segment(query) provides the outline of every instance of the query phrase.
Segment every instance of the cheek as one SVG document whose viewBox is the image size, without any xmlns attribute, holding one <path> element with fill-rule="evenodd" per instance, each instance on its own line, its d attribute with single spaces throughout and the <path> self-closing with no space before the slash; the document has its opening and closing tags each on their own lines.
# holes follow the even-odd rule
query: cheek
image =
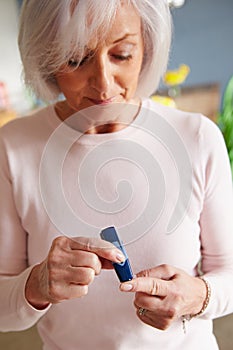
<svg viewBox="0 0 233 350">
<path fill-rule="evenodd" d="M 61 90 L 61 91 L 65 92 L 66 91 L 70 92 L 74 91 L 78 91 L 82 89 L 84 84 L 83 83 L 81 78 L 76 76 L 78 75 L 74 73 L 76 72 L 74 72 L 63 76 L 65 75 L 59 76 L 57 78 L 57 83 Z"/>
<path fill-rule="evenodd" d="M 127 81 L 128 87 L 130 89 L 136 90 L 142 65 L 142 58 L 140 55 L 136 61 L 132 63 L 132 64 L 126 71 L 124 77 L 125 75 L 125 81 Z"/>
<path fill-rule="evenodd" d="M 62 92 L 66 91 L 68 86 L 69 86 L 69 83 L 65 77 L 61 76 L 57 76 L 56 78 L 57 84 Z"/>
<path fill-rule="evenodd" d="M 124 81 L 125 87 L 126 87 L 131 90 L 136 90 L 138 83 L 139 76 L 140 72 L 140 69 L 137 67 L 134 68 L 129 70 L 125 73 L 124 77 Z"/>
</svg>

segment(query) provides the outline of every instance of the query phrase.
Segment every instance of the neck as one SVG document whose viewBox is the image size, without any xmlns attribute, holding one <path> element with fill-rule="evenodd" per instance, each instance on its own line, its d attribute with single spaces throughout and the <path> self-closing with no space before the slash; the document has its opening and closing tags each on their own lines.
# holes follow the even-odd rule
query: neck
<svg viewBox="0 0 233 350">
<path fill-rule="evenodd" d="M 55 110 L 58 116 L 62 121 L 66 121 L 70 126 L 86 134 L 95 134 L 110 133 L 114 132 L 119 131 L 130 125 L 137 116 L 140 110 L 141 106 L 141 101 L 138 99 L 134 99 L 127 103 L 115 104 L 107 109 L 94 106 L 84 109 L 80 111 L 75 111 L 68 105 L 67 101 L 61 101 L 55 104 Z"/>
</svg>

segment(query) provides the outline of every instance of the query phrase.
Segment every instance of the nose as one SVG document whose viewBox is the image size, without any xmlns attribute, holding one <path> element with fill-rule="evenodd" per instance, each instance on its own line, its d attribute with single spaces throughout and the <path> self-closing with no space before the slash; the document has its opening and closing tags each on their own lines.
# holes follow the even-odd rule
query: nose
<svg viewBox="0 0 233 350">
<path fill-rule="evenodd" d="M 113 74 L 112 67 L 111 63 L 108 58 L 107 55 L 103 54 L 96 54 L 96 56 L 94 60 L 93 61 L 93 68 L 91 76 L 89 81 L 92 88 L 94 88 L 98 93 L 101 99 L 105 99 L 109 98 L 110 89 L 113 79 Z"/>
</svg>

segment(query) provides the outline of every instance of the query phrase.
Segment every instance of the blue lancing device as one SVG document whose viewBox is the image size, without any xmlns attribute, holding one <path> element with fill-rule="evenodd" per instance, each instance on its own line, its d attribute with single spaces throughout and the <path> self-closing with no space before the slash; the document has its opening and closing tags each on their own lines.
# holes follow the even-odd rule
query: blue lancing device
<svg viewBox="0 0 233 350">
<path fill-rule="evenodd" d="M 112 263 L 116 273 L 120 281 L 120 282 L 124 282 L 129 281 L 133 279 L 133 275 L 129 260 L 126 252 L 120 239 L 119 238 L 115 228 L 113 226 L 103 229 L 100 234 L 100 235 L 102 239 L 112 243 L 113 244 L 119 249 L 121 250 L 125 257 L 126 258 L 124 262 L 120 263 Z"/>
</svg>

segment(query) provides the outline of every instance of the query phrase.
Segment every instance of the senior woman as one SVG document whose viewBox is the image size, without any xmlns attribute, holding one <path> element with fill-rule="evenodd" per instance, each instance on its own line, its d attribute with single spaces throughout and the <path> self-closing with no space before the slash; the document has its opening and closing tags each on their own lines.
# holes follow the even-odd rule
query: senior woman
<svg viewBox="0 0 233 350">
<path fill-rule="evenodd" d="M 231 175 L 226 149 L 220 132 L 212 122 L 200 115 L 183 112 L 156 104 L 148 98 L 156 89 L 167 64 L 171 34 L 171 20 L 166 0 L 110 0 L 106 1 L 86 0 L 24 0 L 20 21 L 19 46 L 25 73 L 25 81 L 39 97 L 52 103 L 29 116 L 11 122 L 1 129 L 0 168 L 1 209 L 0 228 L 0 310 L 0 331 L 25 330 L 36 323 L 46 350 L 65 349 L 177 349 L 218 349 L 212 330 L 212 319 L 233 312 L 233 230 L 232 213 L 233 209 Z M 122 262 L 125 256 L 111 244 L 101 240 L 98 235 L 103 227 L 114 225 L 127 245 L 127 250 L 135 275 L 133 279 L 118 286 L 117 278 L 111 270 L 112 262 Z M 130 193 L 127 182 L 135 189 Z"/>
</svg>

